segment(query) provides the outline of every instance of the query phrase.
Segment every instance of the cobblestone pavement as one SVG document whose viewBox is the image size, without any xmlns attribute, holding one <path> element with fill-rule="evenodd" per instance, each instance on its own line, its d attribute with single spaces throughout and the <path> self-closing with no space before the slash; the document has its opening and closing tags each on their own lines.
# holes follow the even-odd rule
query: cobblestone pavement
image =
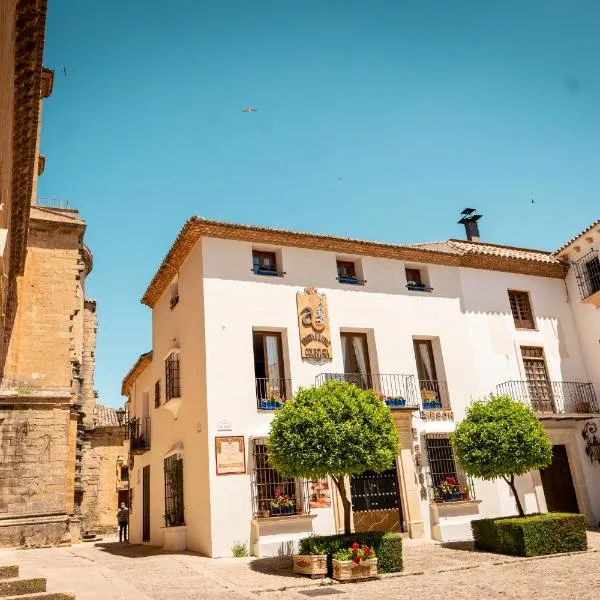
<svg viewBox="0 0 600 600">
<path fill-rule="evenodd" d="M 407 594 L 417 596 L 421 600 L 431 600 L 449 596 L 454 600 L 498 598 L 504 599 L 551 600 L 574 599 L 583 600 L 600 598 L 600 532 L 589 532 L 590 552 L 530 559 L 522 559 L 469 551 L 468 544 L 446 546 L 420 540 L 405 540 L 405 573 L 385 576 L 380 581 L 325 586 L 291 572 L 291 560 L 287 557 L 271 559 L 210 559 L 189 553 L 166 553 L 149 547 L 121 544 L 110 539 L 94 544 L 81 544 L 74 547 L 20 551 L 0 551 L 0 564 L 20 564 L 24 576 L 47 576 L 49 591 L 75 591 L 77 600 L 200 600 L 212 598 L 227 600 L 298 600 L 311 597 L 313 592 L 327 594 L 319 597 L 368 600 L 405 598 Z"/>
</svg>

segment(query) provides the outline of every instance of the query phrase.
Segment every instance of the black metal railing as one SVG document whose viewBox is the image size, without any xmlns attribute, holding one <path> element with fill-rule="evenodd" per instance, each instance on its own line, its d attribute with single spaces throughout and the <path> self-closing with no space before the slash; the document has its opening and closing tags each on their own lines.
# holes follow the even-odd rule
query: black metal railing
<svg viewBox="0 0 600 600">
<path fill-rule="evenodd" d="M 373 374 L 351 373 L 321 373 L 316 378 L 316 385 L 319 386 L 330 381 L 340 381 L 353 384 L 362 389 L 369 389 L 377 393 L 390 408 L 408 408 L 419 409 L 418 397 L 416 392 L 414 376 L 403 374 Z"/>
<path fill-rule="evenodd" d="M 465 473 L 458 469 L 454 451 L 449 438 L 447 434 L 430 434 L 425 437 L 426 444 L 429 499 L 436 502 L 450 502 L 472 500 L 476 499 L 473 479 Z"/>
<path fill-rule="evenodd" d="M 450 409 L 450 402 L 448 392 L 447 382 L 443 380 L 419 380 L 418 382 L 419 392 L 423 410 L 431 410 Z"/>
<path fill-rule="evenodd" d="M 599 251 L 592 249 L 585 255 L 572 263 L 575 270 L 575 275 L 582 301 L 591 296 L 600 290 L 600 258 Z"/>
<path fill-rule="evenodd" d="M 126 439 L 130 439 L 130 447 L 132 451 L 146 450 L 150 449 L 151 435 L 151 417 L 139 417 L 128 420 L 126 435 Z"/>
<path fill-rule="evenodd" d="M 573 382 L 534 380 L 529 381 L 524 380 L 520 381 L 507 381 L 496 386 L 497 393 L 501 395 L 507 395 L 518 401 L 531 406 L 535 411 L 543 413 L 596 413 L 600 412 L 595 392 L 592 384 L 585 382 Z"/>
<path fill-rule="evenodd" d="M 256 378 L 255 383 L 257 407 L 264 410 L 275 410 L 281 407 L 284 402 L 291 397 L 291 379 L 279 378 Z"/>
<path fill-rule="evenodd" d="M 266 444 L 264 439 L 253 439 L 252 444 L 252 453 L 253 465 L 251 482 L 252 486 L 252 500 L 254 516 L 260 518 L 281 517 L 300 514 L 308 514 L 310 510 L 308 487 L 308 481 L 284 477 L 269 464 Z"/>
</svg>

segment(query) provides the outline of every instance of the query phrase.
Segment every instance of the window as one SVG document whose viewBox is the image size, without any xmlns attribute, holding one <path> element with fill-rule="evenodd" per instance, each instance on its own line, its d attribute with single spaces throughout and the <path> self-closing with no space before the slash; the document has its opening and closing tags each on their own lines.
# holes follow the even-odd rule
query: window
<svg viewBox="0 0 600 600">
<path fill-rule="evenodd" d="M 405 268 L 405 274 L 407 283 L 406 285 L 407 289 L 414 291 L 424 291 L 429 292 L 433 291 L 433 288 L 429 287 L 426 283 L 423 270 L 418 268 Z"/>
<path fill-rule="evenodd" d="M 252 269 L 255 274 L 275 276 L 279 275 L 277 267 L 277 260 L 275 252 L 258 251 L 254 250 L 252 254 L 253 262 L 253 267 Z"/>
<path fill-rule="evenodd" d="M 121 466 L 120 471 L 120 477 L 121 481 L 128 481 L 129 477 L 129 468 L 126 466 Z"/>
<path fill-rule="evenodd" d="M 344 367 L 344 380 L 357 386 L 363 389 L 368 389 L 371 385 L 371 373 L 369 359 L 367 337 L 365 333 L 341 333 L 342 352 Z"/>
<path fill-rule="evenodd" d="M 600 260 L 596 255 L 585 263 L 585 267 L 590 295 L 600 290 Z"/>
<path fill-rule="evenodd" d="M 356 265 L 355 261 L 341 260 L 336 260 L 337 268 L 337 279 L 340 283 L 360 285 L 364 285 L 366 281 L 358 277 L 356 271 Z"/>
<path fill-rule="evenodd" d="M 554 404 L 547 372 L 543 348 L 537 347 L 521 347 L 523 363 L 531 404 L 534 409 L 541 412 L 554 412 Z"/>
<path fill-rule="evenodd" d="M 528 292 L 521 291 L 509 290 L 508 293 L 511 309 L 515 325 L 515 327 L 522 329 L 535 329 L 535 325 Z"/>
<path fill-rule="evenodd" d="M 440 434 L 432 434 L 425 437 L 429 472 L 429 482 L 432 499 L 439 502 L 475 499 L 472 481 L 463 473 L 458 470 L 452 446 L 448 437 Z"/>
<path fill-rule="evenodd" d="M 433 345 L 431 340 L 414 340 L 414 348 L 421 398 L 423 405 L 423 409 L 436 409 L 447 408 L 449 405 L 445 381 L 439 380 L 438 377 L 433 349 Z"/>
<path fill-rule="evenodd" d="M 591 249 L 588 253 L 573 262 L 576 280 L 579 288 L 581 299 L 584 300 L 600 291 L 600 252 L 596 249 Z"/>
<path fill-rule="evenodd" d="M 254 463 L 252 492 L 253 498 L 253 509 L 255 516 L 263 518 L 281 516 L 292 514 L 301 514 L 309 512 L 309 505 L 305 501 L 308 497 L 307 481 L 301 482 L 292 479 L 283 477 L 269 465 L 266 443 L 264 439 L 253 439 L 253 465 Z"/>
<path fill-rule="evenodd" d="M 289 392 L 288 382 L 284 376 L 284 367 L 281 334 L 277 332 L 266 332 L 254 331 L 253 336 L 254 370 L 255 374 L 256 395 L 258 407 L 262 409 L 277 409 L 288 396 Z"/>
<path fill-rule="evenodd" d="M 176 279 L 171 285 L 170 288 L 170 309 L 173 310 L 173 308 L 177 305 L 179 301 L 178 282 Z"/>
<path fill-rule="evenodd" d="M 166 389 L 166 400 L 180 397 L 180 360 L 178 351 L 169 355 L 165 361 Z"/>
<path fill-rule="evenodd" d="M 159 380 L 155 382 L 154 391 L 154 402 L 155 408 L 156 408 L 160 407 L 161 401 L 161 399 L 160 380 Z"/>
<path fill-rule="evenodd" d="M 164 482 L 165 504 L 165 513 L 164 518 L 166 527 L 180 526 L 185 524 L 184 517 L 183 484 L 183 461 L 181 456 L 177 455 L 171 455 L 164 459 Z"/>
</svg>

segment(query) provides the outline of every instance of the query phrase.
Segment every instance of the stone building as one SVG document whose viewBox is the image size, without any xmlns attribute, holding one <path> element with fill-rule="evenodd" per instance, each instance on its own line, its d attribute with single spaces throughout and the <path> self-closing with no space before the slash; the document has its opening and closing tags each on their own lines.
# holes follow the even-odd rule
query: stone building
<svg viewBox="0 0 600 600">
<path fill-rule="evenodd" d="M 39 151 L 42 101 L 51 95 L 54 72 L 42 67 L 45 30 L 46 0 L 5 0 L 0 5 L 0 252 L 0 282 L 1 304 L 0 339 L 0 546 L 48 545 L 67 542 L 79 536 L 83 515 L 85 526 L 101 524 L 103 509 L 95 504 L 107 500 L 104 494 L 95 492 L 86 497 L 85 483 L 94 480 L 95 458 L 106 447 L 107 456 L 113 456 L 119 440 L 122 448 L 124 434 L 114 425 L 107 426 L 106 409 L 99 420 L 93 381 L 97 322 L 95 301 L 85 298 L 85 281 L 93 265 L 93 256 L 83 241 L 86 225 L 76 210 L 63 206 L 41 206 L 36 203 L 37 179 L 47 163 Z M 111 510 L 115 508 L 118 492 L 115 478 Z M 115 473 L 116 461 L 109 469 Z M 90 462 L 84 458 L 89 449 Z"/>
</svg>

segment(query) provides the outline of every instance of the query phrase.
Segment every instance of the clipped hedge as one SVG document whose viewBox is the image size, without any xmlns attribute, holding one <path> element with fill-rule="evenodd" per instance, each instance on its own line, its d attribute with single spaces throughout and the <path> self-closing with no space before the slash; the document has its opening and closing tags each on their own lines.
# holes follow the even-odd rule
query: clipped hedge
<svg viewBox="0 0 600 600">
<path fill-rule="evenodd" d="M 542 514 L 528 515 L 524 517 L 511 517 L 473 520 L 471 523 L 476 549 L 496 553 L 518 556 L 534 556 L 587 550 L 586 528 L 584 515 L 563 513 Z"/>
<path fill-rule="evenodd" d="M 321 555 L 326 554 L 330 557 L 336 552 L 350 547 L 354 542 L 372 547 L 375 551 L 378 561 L 378 573 L 398 572 L 403 570 L 402 548 L 402 537 L 397 534 L 386 532 L 363 532 L 347 535 L 343 534 L 327 536 L 312 536 L 301 539 L 299 543 L 299 553 L 306 555 L 312 554 Z"/>
</svg>

